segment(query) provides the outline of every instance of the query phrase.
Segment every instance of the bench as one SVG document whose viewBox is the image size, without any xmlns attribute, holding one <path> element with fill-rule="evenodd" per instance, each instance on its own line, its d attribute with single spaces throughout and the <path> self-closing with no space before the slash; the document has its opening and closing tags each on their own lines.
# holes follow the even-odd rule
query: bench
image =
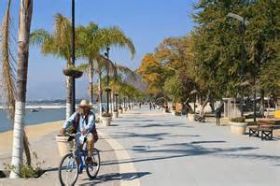
<svg viewBox="0 0 280 186">
<path fill-rule="evenodd" d="M 253 126 L 249 127 L 249 137 L 253 136 L 257 137 L 261 137 L 262 140 L 272 140 L 273 138 L 273 130 L 275 129 L 277 129 L 272 126 L 273 125 L 269 126 L 263 126 L 259 125 L 261 126 Z"/>
<path fill-rule="evenodd" d="M 259 137 L 259 126 L 252 126 L 250 127 L 249 128 L 249 137 L 253 136 L 258 137 Z"/>
<path fill-rule="evenodd" d="M 272 140 L 273 138 L 273 128 L 260 128 L 259 130 L 261 133 L 261 140 Z"/>
<path fill-rule="evenodd" d="M 261 120 L 259 121 L 258 121 L 257 125 L 251 126 L 249 128 L 249 137 L 253 136 L 260 137 L 261 137 L 262 140 L 272 140 L 273 138 L 273 130 L 275 130 L 280 129 L 280 127 L 279 125 L 275 125 L 271 120 Z"/>
</svg>

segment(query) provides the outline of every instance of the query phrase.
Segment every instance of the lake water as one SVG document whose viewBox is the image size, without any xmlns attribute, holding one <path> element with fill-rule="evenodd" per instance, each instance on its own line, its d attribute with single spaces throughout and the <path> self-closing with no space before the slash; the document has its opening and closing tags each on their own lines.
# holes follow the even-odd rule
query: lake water
<svg viewBox="0 0 280 186">
<path fill-rule="evenodd" d="M 26 125 L 31 125 L 43 123 L 47 122 L 51 122 L 65 119 L 65 109 L 39 109 L 39 112 L 31 112 L 30 108 L 29 110 L 28 108 L 26 111 L 26 116 L 25 121 Z M 4 110 L 0 110 L 0 132 L 5 132 L 3 131 L 11 130 L 11 123 L 8 119 Z"/>
</svg>

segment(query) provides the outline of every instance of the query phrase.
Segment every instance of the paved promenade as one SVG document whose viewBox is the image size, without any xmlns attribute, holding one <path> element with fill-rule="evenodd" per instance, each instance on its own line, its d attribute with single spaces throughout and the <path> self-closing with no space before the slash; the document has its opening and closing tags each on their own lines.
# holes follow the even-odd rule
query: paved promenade
<svg viewBox="0 0 280 186">
<path fill-rule="evenodd" d="M 113 165 L 118 163 L 122 164 L 133 163 L 138 173 L 137 176 L 142 186 L 152 186 L 156 185 L 167 186 L 238 186 L 278 186 L 280 182 L 280 141 L 262 141 L 257 138 L 250 138 L 247 136 L 236 136 L 230 133 L 229 127 L 218 127 L 213 124 L 188 122 L 185 117 L 177 117 L 158 111 L 149 112 L 146 107 L 140 110 L 136 109 L 125 114 L 113 122 L 113 126 L 105 129 L 108 134 L 122 144 L 125 149 L 115 149 L 116 151 L 121 150 L 126 150 L 131 159 L 122 159 L 117 162 L 113 161 L 104 162 L 105 165 Z"/>
<path fill-rule="evenodd" d="M 124 186 L 153 186 L 157 185 L 164 186 L 278 186 L 280 182 L 280 140 L 268 141 L 262 141 L 257 138 L 250 138 L 247 136 L 236 136 L 230 133 L 229 127 L 218 127 L 213 124 L 189 122 L 185 117 L 178 117 L 159 111 L 149 111 L 145 107 L 141 109 L 136 108 L 133 110 L 121 115 L 120 118 L 114 120 L 111 127 L 98 126 L 98 130 L 101 138 L 97 145 L 101 152 L 102 164 L 100 173 L 96 180 L 89 180 L 85 173 L 80 177 L 77 185 Z M 46 161 L 44 168 L 50 170 L 38 179 L 18 180 L 0 179 L 0 186 L 5 185 L 51 185 L 59 185 L 57 174 L 57 166 L 60 158 L 58 155 L 55 140 L 55 136 L 60 125 L 56 123 L 56 127 L 42 136 L 36 136 L 31 140 L 32 150 L 36 151 L 41 159 Z M 0 151 L 0 169 L 3 162 L 9 162 L 10 149 L 6 149 L 5 152 Z"/>
</svg>

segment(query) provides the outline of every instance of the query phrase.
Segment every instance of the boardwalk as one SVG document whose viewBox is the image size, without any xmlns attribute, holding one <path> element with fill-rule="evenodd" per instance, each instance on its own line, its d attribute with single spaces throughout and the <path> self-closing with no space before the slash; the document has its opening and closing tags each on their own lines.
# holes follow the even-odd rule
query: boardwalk
<svg viewBox="0 0 280 186">
<path fill-rule="evenodd" d="M 125 114 L 113 122 L 113 126 L 105 129 L 100 129 L 122 144 L 125 149 L 117 149 L 115 151 L 126 150 L 132 159 L 123 159 L 118 162 L 114 161 L 104 162 L 106 166 L 117 164 L 133 163 L 137 171 L 137 176 L 142 186 L 153 186 L 155 185 L 168 186 L 172 185 L 177 186 L 234 186 L 238 185 L 243 186 L 278 186 L 280 182 L 280 141 L 262 141 L 256 138 L 248 138 L 248 136 L 236 136 L 231 134 L 228 127 L 218 127 L 213 124 L 203 123 L 189 123 L 185 117 L 177 117 L 157 111 L 149 112 L 145 107 L 140 110 L 135 110 Z"/>
<path fill-rule="evenodd" d="M 273 141 L 262 141 L 256 138 L 248 138 L 248 136 L 236 136 L 231 134 L 228 127 L 218 127 L 213 124 L 205 123 L 189 123 L 185 117 L 177 117 L 158 111 L 149 111 L 145 107 L 141 109 L 135 109 L 114 120 L 111 127 L 98 126 L 98 130 L 101 138 L 97 145 L 101 152 L 102 164 L 100 173 L 96 180 L 89 180 L 85 173 L 80 177 L 77 185 L 118 186 L 154 186 L 156 185 L 165 186 L 278 186 L 280 182 L 280 141 L 277 139 Z M 46 161 L 44 167 L 50 170 L 38 179 L 20 180 L 16 180 L 0 179 L 0 185 L 42 185 L 59 185 L 57 174 L 57 165 L 60 158 L 58 155 L 54 137 L 57 132 L 52 132 L 31 142 L 33 150 L 37 151 L 40 158 Z M 9 162 L 9 153 L 0 152 L 0 163 Z"/>
</svg>

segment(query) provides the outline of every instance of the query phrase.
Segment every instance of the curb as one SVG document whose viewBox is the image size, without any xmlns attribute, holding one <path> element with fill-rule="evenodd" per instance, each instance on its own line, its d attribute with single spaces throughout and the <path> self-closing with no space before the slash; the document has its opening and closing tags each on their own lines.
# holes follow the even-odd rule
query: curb
<svg viewBox="0 0 280 186">
<path fill-rule="evenodd" d="M 113 149 L 124 149 L 121 151 L 114 151 L 115 153 L 118 161 L 120 161 L 124 159 L 127 160 L 131 159 L 129 155 L 123 146 L 116 140 L 112 138 L 108 135 L 102 132 L 97 132 L 103 137 L 106 142 L 110 144 L 110 145 Z M 132 164 L 134 163 L 127 163 L 123 164 L 119 164 L 119 168 L 120 174 L 127 173 L 135 173 L 137 172 L 135 166 Z M 140 181 L 137 177 L 137 179 L 131 178 L 131 180 L 121 180 L 120 182 L 120 186 L 140 186 Z"/>
</svg>

